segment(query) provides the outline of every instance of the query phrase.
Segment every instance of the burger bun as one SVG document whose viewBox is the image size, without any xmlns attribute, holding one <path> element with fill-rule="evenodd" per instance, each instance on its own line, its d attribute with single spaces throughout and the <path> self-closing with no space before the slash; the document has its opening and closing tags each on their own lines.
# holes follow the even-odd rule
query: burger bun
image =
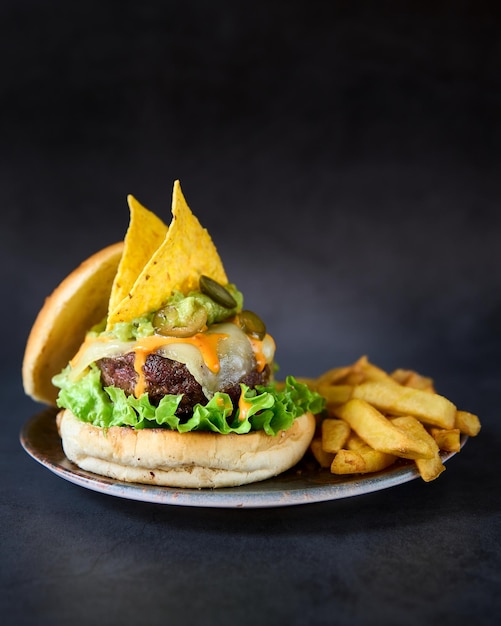
<svg viewBox="0 0 501 626">
<path fill-rule="evenodd" d="M 238 486 L 271 478 L 291 468 L 303 457 L 314 435 L 316 420 L 310 412 L 296 418 L 290 428 L 271 436 L 262 431 L 254 431 L 247 434 L 222 434 L 197 431 L 185 433 L 159 428 L 138 430 L 128 427 L 112 427 L 105 429 L 80 421 L 67 409 L 58 414 L 58 428 L 66 457 L 83 470 L 106 476 L 120 481 L 181 488 L 214 488 Z"/>
<path fill-rule="evenodd" d="M 33 399 L 55 407 L 58 390 L 52 383 L 52 377 L 57 374 L 65 367 L 81 345 L 88 330 L 103 319 L 107 313 L 109 297 L 123 249 L 123 241 L 103 249 L 91 256 L 68 275 L 45 301 L 30 332 L 25 350 L 22 367 L 22 379 L 25 393 Z"/>
</svg>

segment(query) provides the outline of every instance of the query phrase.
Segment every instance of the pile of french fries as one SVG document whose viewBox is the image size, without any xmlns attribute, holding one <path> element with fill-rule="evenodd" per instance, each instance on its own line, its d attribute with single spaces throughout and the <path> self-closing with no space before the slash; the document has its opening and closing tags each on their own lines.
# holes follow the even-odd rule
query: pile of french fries
<svg viewBox="0 0 501 626">
<path fill-rule="evenodd" d="M 390 374 L 370 362 L 365 355 L 352 365 L 330 369 L 318 378 L 302 380 L 326 399 L 326 410 L 319 420 L 317 432 L 311 444 L 311 451 L 322 468 L 330 468 L 331 473 L 339 475 L 373 473 L 384 469 L 401 459 L 410 459 L 416 466 L 422 479 L 428 482 L 438 477 L 445 469 L 440 452 L 460 452 L 462 434 L 472 437 L 477 436 L 481 426 L 478 416 L 468 412 L 458 410 L 450 400 L 436 393 L 432 379 L 411 370 L 398 369 Z"/>
</svg>

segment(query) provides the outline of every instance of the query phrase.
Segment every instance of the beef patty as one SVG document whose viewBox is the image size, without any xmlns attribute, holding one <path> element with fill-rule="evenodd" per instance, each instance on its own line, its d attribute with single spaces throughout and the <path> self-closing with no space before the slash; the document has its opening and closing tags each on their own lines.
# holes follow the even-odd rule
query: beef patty
<svg viewBox="0 0 501 626">
<path fill-rule="evenodd" d="M 143 369 L 146 383 L 146 391 L 152 404 L 157 405 L 163 396 L 169 394 L 184 394 L 176 412 L 177 416 L 189 416 L 197 403 L 205 405 L 208 401 L 202 390 L 201 386 L 195 379 L 184 364 L 155 354 L 149 354 L 146 359 Z M 128 396 L 133 394 L 137 378 L 137 374 L 134 368 L 135 355 L 131 352 L 117 357 L 100 359 L 96 364 L 101 371 L 101 379 L 104 386 L 113 386 L 123 389 Z M 236 407 L 240 394 L 240 382 L 252 388 L 258 385 L 266 385 L 270 379 L 270 369 L 267 365 L 262 372 L 253 370 L 234 385 L 220 390 L 228 394 Z"/>
</svg>

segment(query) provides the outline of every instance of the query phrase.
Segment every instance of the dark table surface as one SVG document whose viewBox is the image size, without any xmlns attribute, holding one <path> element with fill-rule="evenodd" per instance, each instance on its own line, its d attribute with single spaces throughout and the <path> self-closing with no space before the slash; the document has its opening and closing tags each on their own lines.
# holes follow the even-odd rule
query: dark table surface
<svg viewBox="0 0 501 626">
<path fill-rule="evenodd" d="M 257 2 L 238 7 L 231 3 L 71 3 L 3 3 L 0 9 L 0 49 L 2 53 L 0 172 L 0 269 L 4 334 L 1 364 L 2 420 L 0 456 L 0 613 L 4 624 L 411 624 L 498 624 L 501 611 L 500 379 L 501 278 L 499 14 L 487 6 L 386 3 L 377 9 L 370 3 Z M 407 367 L 433 377 L 440 392 L 481 418 L 483 431 L 447 464 L 447 472 L 430 484 L 417 480 L 374 493 L 314 504 L 258 509 L 191 507 L 138 502 L 91 491 L 59 478 L 29 457 L 18 442 L 21 428 L 42 408 L 23 394 L 20 371 L 25 341 L 44 298 L 68 272 L 95 250 L 122 238 L 128 223 L 128 192 L 168 221 L 172 181 L 179 177 L 190 206 L 214 238 L 231 279 L 243 290 L 249 307 L 259 311 L 277 341 L 280 372 L 314 377 L 332 366 L 350 363 L 363 354 L 384 368 Z"/>
</svg>

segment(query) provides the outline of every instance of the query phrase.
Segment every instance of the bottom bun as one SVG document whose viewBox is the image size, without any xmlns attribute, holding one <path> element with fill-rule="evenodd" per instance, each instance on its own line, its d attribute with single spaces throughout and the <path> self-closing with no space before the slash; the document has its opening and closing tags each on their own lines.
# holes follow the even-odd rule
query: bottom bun
<svg viewBox="0 0 501 626">
<path fill-rule="evenodd" d="M 63 410 L 58 415 L 58 427 L 64 451 L 68 459 L 84 470 L 122 481 L 183 488 L 208 488 L 231 487 L 261 481 L 275 476 L 294 466 L 304 455 L 312 439 L 315 429 L 315 417 L 307 412 L 296 419 L 290 428 L 272 437 L 259 430 L 244 435 L 232 434 L 223 435 L 210 432 L 194 432 L 184 433 L 163 429 L 135 430 L 129 427 L 100 428 L 81 421 L 68 410 Z"/>
</svg>

